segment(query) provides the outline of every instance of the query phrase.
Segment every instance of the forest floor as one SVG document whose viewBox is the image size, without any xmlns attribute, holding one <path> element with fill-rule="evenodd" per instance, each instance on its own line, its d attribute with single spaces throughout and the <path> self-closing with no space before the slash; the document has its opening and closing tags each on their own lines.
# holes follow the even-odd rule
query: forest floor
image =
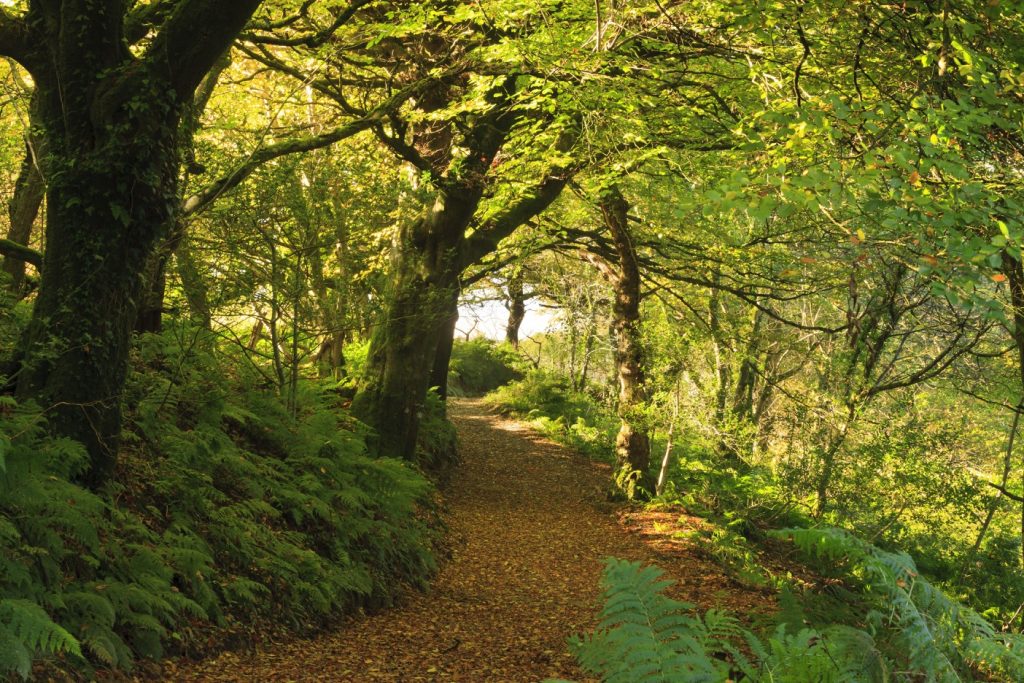
<svg viewBox="0 0 1024 683">
<path fill-rule="evenodd" d="M 702 608 L 723 607 L 739 615 L 774 611 L 773 595 L 738 584 L 691 545 L 673 534 L 702 521 L 675 513 L 650 513 L 607 502 L 608 469 L 540 436 L 526 426 L 490 413 L 479 400 L 451 400 L 450 415 L 458 430 L 462 460 L 444 497 L 452 556 L 445 561 L 429 592 L 409 594 L 399 606 L 372 615 L 355 617 L 339 629 L 315 638 L 265 643 L 254 652 L 227 652 L 201 663 L 165 662 L 162 679 L 185 681 L 295 681 L 533 683 L 551 677 L 585 680 L 567 649 L 566 637 L 592 628 L 599 607 L 601 560 L 610 555 L 660 565 L 677 583 L 670 593 Z"/>
</svg>

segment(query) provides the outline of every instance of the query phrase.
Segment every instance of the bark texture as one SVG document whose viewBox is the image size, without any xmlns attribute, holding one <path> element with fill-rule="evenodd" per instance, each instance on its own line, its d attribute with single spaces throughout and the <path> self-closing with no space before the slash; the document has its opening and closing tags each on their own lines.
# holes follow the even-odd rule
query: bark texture
<svg viewBox="0 0 1024 683">
<path fill-rule="evenodd" d="M 606 270 L 606 275 L 614 287 L 613 318 L 612 324 L 615 340 L 615 362 L 618 381 L 618 412 L 621 424 L 616 439 L 617 472 L 616 482 L 630 498 L 653 493 L 655 484 L 650 471 L 650 438 L 639 414 L 647 397 L 646 373 L 640 323 L 641 285 L 639 263 L 627 224 L 629 205 L 617 187 L 612 187 L 601 196 L 600 206 L 607 231 L 614 247 L 615 264 Z"/>
</svg>

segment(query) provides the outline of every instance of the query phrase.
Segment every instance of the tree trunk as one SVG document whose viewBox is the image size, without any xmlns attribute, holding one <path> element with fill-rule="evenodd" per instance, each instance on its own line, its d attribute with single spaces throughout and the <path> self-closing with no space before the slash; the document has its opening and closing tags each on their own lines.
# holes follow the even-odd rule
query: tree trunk
<svg viewBox="0 0 1024 683">
<path fill-rule="evenodd" d="M 161 333 L 162 327 L 167 279 L 167 268 L 172 249 L 169 245 L 172 240 L 168 239 L 149 258 L 144 269 L 143 280 L 145 284 L 139 303 L 139 308 L 135 323 L 135 332 L 140 333 Z"/>
<path fill-rule="evenodd" d="M 601 209 L 617 254 L 617 276 L 614 280 L 613 328 L 615 333 L 615 362 L 619 388 L 618 413 L 621 423 L 616 440 L 617 471 L 616 483 L 630 498 L 655 492 L 655 484 L 650 472 L 650 441 L 639 414 L 647 397 L 644 357 L 640 325 L 641 282 L 637 256 L 628 231 L 627 220 L 629 204 L 614 186 L 601 197 Z"/>
<path fill-rule="evenodd" d="M 508 306 L 509 316 L 507 321 L 505 338 L 509 344 L 518 349 L 519 345 L 519 334 L 520 328 L 525 318 L 525 298 L 523 278 L 521 270 L 517 269 L 508 282 L 507 288 L 508 292 Z"/>
<path fill-rule="evenodd" d="M 188 224 L 181 208 L 185 199 L 179 192 L 166 238 L 150 259 L 145 276 L 146 289 L 140 304 L 139 316 L 136 322 L 136 331 L 143 333 L 159 333 L 162 329 L 169 262 L 187 238 Z M 195 159 L 195 136 L 199 129 L 202 115 L 206 108 L 223 71 L 231 64 L 227 51 L 219 58 L 194 94 L 192 100 L 185 109 L 179 132 L 179 149 L 186 162 L 187 175 L 201 170 Z M 198 287 L 193 286 L 193 298 L 202 297 L 202 302 L 197 301 L 198 310 L 193 310 L 193 317 L 203 321 L 205 327 L 210 328 L 210 317 L 208 304 L 205 300 L 205 284 Z"/>
<path fill-rule="evenodd" d="M 345 374 L 345 362 L 344 353 L 345 337 L 342 332 L 333 332 L 322 342 L 315 359 L 318 370 L 318 376 L 323 379 L 330 378 L 340 380 Z"/>
<path fill-rule="evenodd" d="M 458 310 L 458 302 L 457 289 L 448 306 L 448 316 L 442 320 L 438 333 L 438 340 L 429 387 L 437 387 L 438 394 L 442 401 L 446 401 L 448 397 L 448 376 L 451 358 L 454 345 L 454 335 L 459 317 Z"/>
<path fill-rule="evenodd" d="M 729 387 L 729 368 L 724 356 L 724 345 L 721 324 L 722 305 L 720 300 L 721 294 L 719 284 L 721 277 L 720 272 L 716 269 L 712 277 L 713 283 L 709 300 L 709 325 L 713 348 L 716 377 L 715 412 L 715 427 L 724 435 L 727 398 Z"/>
<path fill-rule="evenodd" d="M 26 43 L 17 55 L 33 75 L 48 176 L 46 243 L 39 293 L 24 342 L 17 393 L 44 406 L 52 431 L 85 444 L 91 462 L 80 478 L 94 488 L 107 480 L 115 469 L 121 422 L 121 402 L 131 335 L 143 289 L 142 274 L 167 225 L 176 201 L 179 159 L 177 132 L 183 106 L 219 54 L 226 49 L 259 4 L 259 0 L 218 3 L 200 0 L 182 4 L 165 22 L 141 57 L 130 52 L 125 32 L 125 2 L 79 1 L 31 4 L 24 26 Z"/>
<path fill-rule="evenodd" d="M 671 457 L 674 445 L 674 436 L 680 408 L 680 385 L 678 377 L 675 383 L 674 392 L 673 411 L 666 439 L 666 445 L 657 480 L 655 493 L 659 496 L 664 492 L 664 487 L 667 480 L 667 475 L 671 462 Z"/>
<path fill-rule="evenodd" d="M 1024 392 L 1024 264 L 1012 258 L 1008 253 L 1004 251 L 1002 257 L 1003 272 L 1007 275 L 1012 305 L 1014 326 L 1012 335 L 1017 352 L 1018 371 L 1022 392 Z M 1024 502 L 1021 503 L 1021 566 L 1024 567 Z M 1007 465 L 1009 466 L 1012 452 L 1007 452 Z M 1004 488 L 1006 476 L 1004 474 Z M 1012 450 L 1012 439 L 1010 442 Z"/>
<path fill-rule="evenodd" d="M 755 309 L 751 332 L 745 355 L 741 362 L 734 392 L 732 408 L 733 415 L 740 421 L 749 422 L 753 420 L 754 412 L 754 391 L 757 378 L 757 360 L 760 354 L 761 332 L 762 321 L 764 316 L 760 309 Z"/>
<path fill-rule="evenodd" d="M 128 116 L 109 127 L 130 132 L 122 138 L 93 146 L 73 135 L 63 144 L 51 142 L 52 156 L 48 166 L 54 169 L 49 186 L 45 253 L 40 289 L 26 339 L 24 365 L 17 392 L 47 407 L 50 423 L 56 432 L 84 443 L 92 461 L 85 480 L 95 486 L 108 479 L 115 465 L 121 422 L 120 397 L 126 373 L 130 339 L 142 290 L 142 272 L 166 222 L 177 175 L 175 141 L 164 121 L 152 126 Z M 88 112 L 71 113 L 67 116 L 88 120 Z M 50 128 L 51 138 L 61 137 Z"/>
<path fill-rule="evenodd" d="M 815 518 L 820 518 L 828 508 L 829 498 L 829 489 L 835 473 L 836 459 L 844 443 L 856 416 L 856 403 L 849 403 L 847 414 L 843 423 L 831 436 L 825 449 L 822 453 L 821 466 L 816 488 L 816 503 L 814 514 Z"/>
<path fill-rule="evenodd" d="M 352 412 L 373 429 L 376 436 L 368 444 L 377 454 L 415 460 L 418 426 L 427 392 L 434 378 L 441 332 L 452 323 L 451 301 L 457 296 L 459 271 L 457 257 L 466 227 L 471 219 L 480 197 L 463 197 L 441 199 L 418 220 L 401 229 L 393 246 L 390 282 L 383 319 L 376 327 L 372 336 L 362 386 L 353 402 Z"/>
<path fill-rule="evenodd" d="M 26 153 L 17 179 L 13 196 L 9 205 L 9 216 L 10 226 L 7 238 L 14 243 L 27 246 L 45 193 L 45 182 L 39 167 L 39 149 L 30 136 L 26 142 Z M 3 263 L 3 270 L 10 275 L 10 290 L 19 297 L 25 293 L 26 265 L 24 260 L 7 255 Z"/>
<path fill-rule="evenodd" d="M 443 337 L 446 342 L 463 269 L 495 250 L 499 241 L 547 207 L 558 195 L 569 177 L 548 175 L 534 191 L 499 214 L 475 225 L 469 240 L 466 235 L 488 183 L 487 174 L 502 144 L 524 112 L 507 106 L 515 89 L 516 78 L 505 78 L 486 94 L 494 109 L 476 119 L 475 125 L 462 136 L 466 154 L 453 164 L 453 128 L 449 122 L 419 124 L 413 138 L 414 155 L 404 142 L 384 135 L 380 138 L 405 159 L 412 157 L 421 172 L 430 172 L 440 190 L 435 202 L 420 219 L 400 229 L 392 253 L 390 289 L 385 298 L 385 317 L 374 330 L 361 389 L 353 400 L 353 413 L 375 430 L 377 440 L 369 445 L 376 453 L 415 459 L 418 426 L 423 404 L 432 379 L 446 376 L 448 351 L 437 352 Z M 417 105 L 424 112 L 446 107 L 452 93 L 437 91 Z M 576 136 L 565 136 L 568 145 Z"/>
<path fill-rule="evenodd" d="M 209 300 L 209 291 L 192 250 L 191 241 L 186 231 L 174 254 L 177 272 L 185 299 L 188 305 L 190 318 L 194 323 L 200 325 L 207 330 L 212 329 L 212 315 Z"/>
</svg>

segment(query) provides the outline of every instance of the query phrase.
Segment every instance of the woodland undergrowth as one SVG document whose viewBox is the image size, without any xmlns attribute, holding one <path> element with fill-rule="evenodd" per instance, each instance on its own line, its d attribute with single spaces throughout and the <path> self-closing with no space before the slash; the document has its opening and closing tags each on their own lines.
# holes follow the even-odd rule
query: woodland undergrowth
<svg viewBox="0 0 1024 683">
<path fill-rule="evenodd" d="M 256 624 L 271 621 L 297 633 L 313 630 L 356 608 L 387 605 L 406 586 L 421 586 L 436 568 L 432 551 L 438 528 L 433 483 L 414 466 L 394 460 L 367 457 L 360 426 L 346 414 L 342 398 L 329 383 L 304 382 L 292 411 L 265 385 L 259 372 L 197 331 L 178 326 L 161 335 L 145 335 L 136 345 L 126 399 L 127 417 L 119 469 L 112 483 L 96 493 L 75 483 L 87 459 L 80 444 L 48 436 L 39 407 L 0 397 L 0 651 L 0 675 L 63 670 L 90 677 L 102 669 L 131 669 L 138 660 L 177 653 L 198 654 L 212 646 L 252 640 Z M 425 422 L 422 456 L 436 462 L 451 452 L 454 437 L 449 425 L 440 419 Z"/>
</svg>

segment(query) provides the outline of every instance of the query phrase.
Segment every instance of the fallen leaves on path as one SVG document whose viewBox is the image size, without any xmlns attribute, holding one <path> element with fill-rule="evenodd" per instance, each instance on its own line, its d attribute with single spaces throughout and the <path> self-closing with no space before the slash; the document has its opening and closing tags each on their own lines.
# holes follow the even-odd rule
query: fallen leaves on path
<svg viewBox="0 0 1024 683">
<path fill-rule="evenodd" d="M 478 401 L 452 401 L 451 416 L 458 429 L 463 460 L 446 495 L 452 552 L 428 593 L 409 595 L 401 606 L 370 616 L 354 618 L 341 629 L 315 638 L 268 644 L 255 653 L 226 653 L 198 664 L 166 663 L 163 678 L 184 681 L 341 681 L 409 683 L 460 682 L 534 683 L 548 677 L 586 680 L 566 648 L 567 636 L 590 629 L 599 606 L 601 559 L 610 555 L 661 565 L 678 583 L 673 596 L 701 605 L 762 610 L 772 601 L 762 593 L 741 588 L 686 545 L 655 538 L 653 547 L 619 521 L 618 511 L 605 500 L 608 472 L 523 426 L 488 413 Z M 625 516 L 624 521 L 642 531 L 644 522 Z"/>
</svg>

